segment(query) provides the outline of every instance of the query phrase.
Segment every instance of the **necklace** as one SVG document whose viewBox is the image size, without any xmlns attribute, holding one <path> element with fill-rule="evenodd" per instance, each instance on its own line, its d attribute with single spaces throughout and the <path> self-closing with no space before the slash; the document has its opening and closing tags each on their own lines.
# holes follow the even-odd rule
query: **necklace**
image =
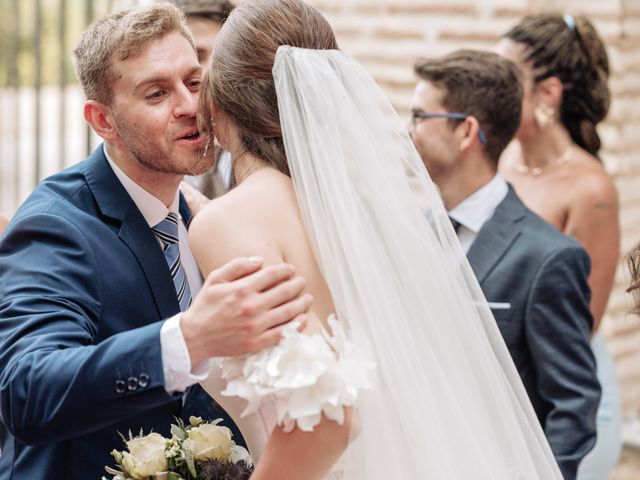
<svg viewBox="0 0 640 480">
<path fill-rule="evenodd" d="M 568 146 L 564 153 L 558 158 L 555 161 L 542 166 L 536 167 L 530 167 L 526 165 L 520 159 L 520 163 L 515 165 L 515 170 L 522 174 L 534 176 L 535 177 L 541 175 L 545 171 L 553 167 L 557 167 L 563 165 L 569 161 L 571 157 L 572 151 L 571 146 Z"/>
</svg>

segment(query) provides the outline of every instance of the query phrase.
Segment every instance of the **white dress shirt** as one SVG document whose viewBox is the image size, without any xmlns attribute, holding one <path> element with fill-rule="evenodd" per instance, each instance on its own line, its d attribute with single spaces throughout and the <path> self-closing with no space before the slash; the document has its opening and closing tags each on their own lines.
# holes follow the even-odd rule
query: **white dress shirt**
<svg viewBox="0 0 640 480">
<path fill-rule="evenodd" d="M 187 231 L 179 211 L 179 191 L 177 191 L 174 199 L 168 208 L 158 199 L 138 185 L 121 170 L 109 156 L 103 146 L 104 152 L 109 164 L 117 177 L 140 211 L 150 227 L 157 225 L 171 212 L 176 213 L 179 219 L 178 230 L 180 257 L 193 299 L 201 288 L 203 283 L 199 270 L 188 243 Z M 181 312 L 166 320 L 162 326 L 160 334 L 161 350 L 165 383 L 165 388 L 168 393 L 183 392 L 190 386 L 207 377 L 209 370 L 209 360 L 192 367 L 189 352 L 180 327 Z M 160 248 L 162 243 L 158 240 Z"/>
<path fill-rule="evenodd" d="M 465 253 L 467 253 L 476 238 L 478 233 L 486 221 L 492 217 L 497 207 L 507 195 L 508 191 L 508 185 L 504 179 L 500 174 L 496 174 L 492 180 L 464 200 L 454 208 L 448 212 L 450 218 L 460 223 L 457 233 L 460 243 Z"/>
</svg>

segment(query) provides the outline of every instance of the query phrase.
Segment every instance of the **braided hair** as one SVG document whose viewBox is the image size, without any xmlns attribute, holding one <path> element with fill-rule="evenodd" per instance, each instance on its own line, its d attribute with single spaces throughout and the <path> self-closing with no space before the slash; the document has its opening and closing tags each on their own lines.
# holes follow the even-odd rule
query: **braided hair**
<svg viewBox="0 0 640 480">
<path fill-rule="evenodd" d="M 534 85 L 549 77 L 557 77 L 563 85 L 563 94 L 560 109 L 560 120 L 576 144 L 596 157 L 601 147 L 601 142 L 596 130 L 596 125 L 606 117 L 610 104 L 610 91 L 607 83 L 610 71 L 606 50 L 593 25 L 584 16 L 579 16 L 540 14 L 525 17 L 503 36 L 508 39 L 526 46 L 525 60 L 533 65 Z"/>
</svg>

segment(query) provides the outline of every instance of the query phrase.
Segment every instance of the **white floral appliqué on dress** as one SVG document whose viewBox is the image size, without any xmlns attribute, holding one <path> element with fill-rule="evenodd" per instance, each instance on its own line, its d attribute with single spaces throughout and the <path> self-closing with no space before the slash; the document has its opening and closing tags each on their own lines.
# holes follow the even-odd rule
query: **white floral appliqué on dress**
<svg viewBox="0 0 640 480">
<path fill-rule="evenodd" d="M 371 389 L 367 374 L 375 366 L 361 354 L 353 343 L 348 340 L 340 322 L 332 315 L 327 319 L 333 335 L 323 330 L 321 335 L 308 335 L 298 332 L 299 324 L 295 321 L 285 327 L 282 340 L 275 346 L 247 356 L 226 358 L 221 360 L 222 378 L 227 381 L 227 387 L 221 395 L 241 397 L 249 402 L 242 415 L 252 414 L 265 404 L 274 404 L 276 411 L 276 421 L 288 432 L 296 426 L 303 431 L 311 431 L 321 420 L 322 415 L 341 424 L 344 420 L 344 407 L 352 407 L 356 405 L 359 389 Z"/>
</svg>

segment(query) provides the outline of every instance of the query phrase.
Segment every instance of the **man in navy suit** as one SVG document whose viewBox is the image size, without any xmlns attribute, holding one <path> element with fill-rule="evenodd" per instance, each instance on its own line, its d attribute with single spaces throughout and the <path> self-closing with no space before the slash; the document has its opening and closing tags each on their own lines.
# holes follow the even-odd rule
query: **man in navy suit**
<svg viewBox="0 0 640 480">
<path fill-rule="evenodd" d="M 42 182 L 15 215 L 0 243 L 0 405 L 3 434 L 0 479 L 97 479 L 104 473 L 104 466 L 114 464 L 109 451 L 123 446 L 118 433 L 155 431 L 166 434 L 175 416 L 214 415 L 211 400 L 195 384 L 207 374 L 210 357 L 245 354 L 277 343 L 284 323 L 296 318 L 304 321 L 311 299 L 302 293 L 305 281 L 295 276 L 291 265 L 262 266 L 261 258 L 239 258 L 202 279 L 185 238 L 190 214 L 177 188 L 184 174 L 201 173 L 210 167 L 210 161 L 199 154 L 203 142 L 196 125 L 196 109 L 202 74 L 193 42 L 180 11 L 167 3 L 114 15 L 93 24 L 84 32 L 74 53 L 77 72 L 87 98 L 83 116 L 104 142 L 87 160 Z"/>
<path fill-rule="evenodd" d="M 591 264 L 586 252 L 573 240 L 545 222 L 524 206 L 513 190 L 497 172 L 498 158 L 519 127 L 522 91 L 516 66 L 492 53 L 466 50 L 455 52 L 439 59 L 418 61 L 414 67 L 419 80 L 413 95 L 411 137 L 434 181 L 438 186 L 458 237 L 490 306 L 565 479 L 573 480 L 580 461 L 593 446 L 596 438 L 595 417 L 600 395 L 594 358 L 589 343 L 593 320 L 589 308 L 590 293 L 587 280 Z"/>
</svg>

